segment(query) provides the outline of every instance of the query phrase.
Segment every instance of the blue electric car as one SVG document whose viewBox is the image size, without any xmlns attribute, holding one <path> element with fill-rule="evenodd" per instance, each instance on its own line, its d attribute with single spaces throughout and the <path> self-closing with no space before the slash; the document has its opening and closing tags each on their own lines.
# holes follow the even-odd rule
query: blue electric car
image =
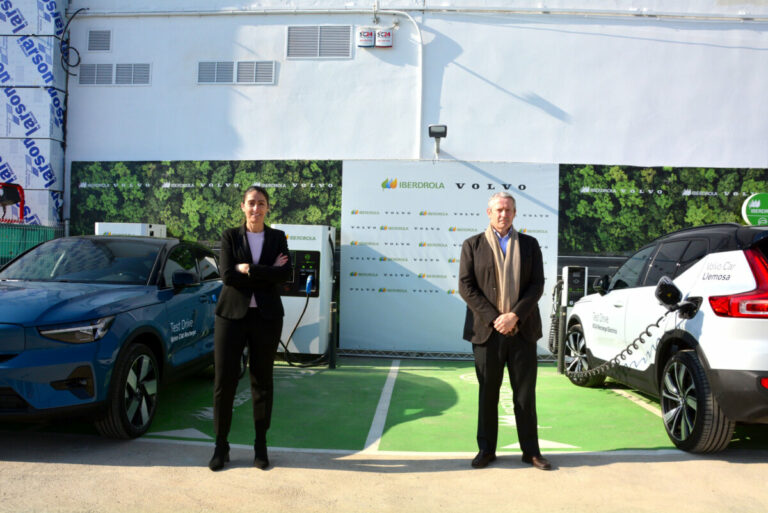
<svg viewBox="0 0 768 513">
<path fill-rule="evenodd" d="M 100 433 L 111 438 L 133 438 L 143 435 L 150 426 L 158 405 L 159 382 L 181 372 L 209 365 L 213 359 L 214 307 L 222 286 L 215 254 L 205 247 L 177 240 L 145 237 L 82 236 L 56 239 L 42 244 L 21 255 L 0 270 L 0 420 L 63 416 L 87 416 L 94 419 Z"/>
</svg>

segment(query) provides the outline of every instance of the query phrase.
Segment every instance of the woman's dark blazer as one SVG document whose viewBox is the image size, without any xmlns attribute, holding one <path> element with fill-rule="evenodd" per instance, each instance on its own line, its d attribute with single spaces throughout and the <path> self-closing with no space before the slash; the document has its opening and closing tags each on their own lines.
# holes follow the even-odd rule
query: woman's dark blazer
<svg viewBox="0 0 768 513">
<path fill-rule="evenodd" d="M 493 322 L 500 315 L 496 306 L 497 287 L 493 253 L 483 232 L 464 241 L 461 254 L 459 277 L 459 292 L 467 305 L 463 338 L 475 344 L 484 344 L 494 331 Z M 520 288 L 518 301 L 511 309 L 519 316 L 519 334 L 526 341 L 532 343 L 542 337 L 542 326 L 538 303 L 544 289 L 544 279 L 542 254 L 537 240 L 531 236 L 518 232 L 520 248 Z"/>
<path fill-rule="evenodd" d="M 220 268 L 224 285 L 215 310 L 216 315 L 233 320 L 244 318 L 248 312 L 251 296 L 255 296 L 257 304 L 263 317 L 269 319 L 276 319 L 285 315 L 280 296 L 280 285 L 291 278 L 293 271 L 285 234 L 283 231 L 264 226 L 264 244 L 258 264 L 252 264 L 252 257 L 246 234 L 245 224 L 239 227 L 225 230 L 221 239 Z M 289 256 L 289 261 L 281 267 L 273 266 L 274 262 L 281 253 Z M 236 270 L 236 266 L 241 263 L 247 263 L 251 265 L 247 275 Z"/>
</svg>

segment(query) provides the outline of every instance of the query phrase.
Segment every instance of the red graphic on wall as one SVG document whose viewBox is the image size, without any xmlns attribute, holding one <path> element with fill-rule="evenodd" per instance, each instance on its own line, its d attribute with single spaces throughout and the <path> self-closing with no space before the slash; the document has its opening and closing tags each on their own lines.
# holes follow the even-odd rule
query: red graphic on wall
<svg viewBox="0 0 768 513">
<path fill-rule="evenodd" d="M 0 222 L 5 223 L 23 223 L 24 215 L 24 190 L 20 185 L 11 183 L 0 183 L 0 205 L 2 208 L 2 217 L 0 217 Z M 6 211 L 8 206 L 16 205 L 17 203 L 19 206 L 19 219 L 6 219 Z"/>
</svg>

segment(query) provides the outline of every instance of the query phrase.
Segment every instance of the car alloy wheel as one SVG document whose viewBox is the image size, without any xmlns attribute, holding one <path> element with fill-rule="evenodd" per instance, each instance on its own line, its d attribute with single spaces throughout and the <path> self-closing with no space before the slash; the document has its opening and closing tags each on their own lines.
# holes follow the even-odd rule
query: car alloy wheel
<svg viewBox="0 0 768 513">
<path fill-rule="evenodd" d="M 697 391 L 689 370 L 683 363 L 675 361 L 666 369 L 663 382 L 662 399 L 664 414 L 664 421 L 670 436 L 679 441 L 689 439 L 695 425 L 698 407 Z"/>
<path fill-rule="evenodd" d="M 586 340 L 584 336 L 582 327 L 578 324 L 575 324 L 570 327 L 566 336 L 564 352 L 564 359 L 567 372 L 582 372 L 590 369 L 588 357 Z M 594 387 L 601 386 L 605 380 L 605 375 L 595 375 L 586 377 L 576 377 L 568 376 L 571 382 L 579 386 L 590 387 Z"/>
<path fill-rule="evenodd" d="M 131 425 L 138 430 L 146 429 L 151 421 L 156 405 L 158 384 L 156 367 L 152 358 L 146 354 L 141 354 L 131 364 L 126 381 L 124 393 L 126 416 Z"/>
<path fill-rule="evenodd" d="M 159 369 L 155 355 L 145 344 L 136 343 L 125 348 L 114 368 L 105 414 L 94 423 L 102 435 L 112 438 L 125 439 L 140 437 L 149 429 L 157 409 L 158 399 Z"/>
<path fill-rule="evenodd" d="M 660 382 L 660 393 L 662 417 L 668 435 L 674 444 L 682 450 L 699 453 L 720 451 L 728 445 L 733 434 L 734 423 L 724 415 L 711 391 L 706 375 L 695 352 L 691 350 L 686 350 L 675 353 L 665 365 Z"/>
</svg>

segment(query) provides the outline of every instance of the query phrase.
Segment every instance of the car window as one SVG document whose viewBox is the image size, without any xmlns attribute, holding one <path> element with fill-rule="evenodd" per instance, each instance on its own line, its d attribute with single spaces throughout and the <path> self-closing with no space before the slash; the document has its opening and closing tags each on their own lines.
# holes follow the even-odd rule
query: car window
<svg viewBox="0 0 768 513">
<path fill-rule="evenodd" d="M 689 240 L 683 240 L 664 243 L 661 244 L 651 263 L 646 277 L 644 281 L 644 285 L 656 285 L 662 276 L 674 277 L 677 269 L 678 262 L 689 244 Z"/>
<path fill-rule="evenodd" d="M 215 256 L 211 253 L 201 251 L 197 251 L 197 261 L 200 272 L 200 281 L 215 280 L 220 278 L 220 274 Z"/>
<path fill-rule="evenodd" d="M 650 246 L 640 251 L 628 259 L 618 270 L 612 278 L 609 286 L 609 290 L 628 288 L 637 286 L 641 280 L 641 274 L 644 269 L 649 258 L 656 247 Z"/>
<path fill-rule="evenodd" d="M 0 274 L 0 279 L 9 279 L 41 281 L 96 282 L 146 285 L 159 250 L 158 245 L 137 240 L 84 238 L 74 237 L 56 239 L 37 246 L 6 267 Z"/>
<path fill-rule="evenodd" d="M 674 276 L 675 277 L 683 273 L 702 258 L 707 255 L 709 248 L 709 244 L 707 240 L 703 239 L 696 239 L 691 241 L 689 245 L 680 259 L 677 271 Z"/>
<path fill-rule="evenodd" d="M 189 271 L 197 274 L 196 260 L 192 251 L 188 246 L 182 245 L 176 247 L 169 253 L 163 272 L 164 284 L 166 288 L 172 286 L 172 277 L 174 272 L 179 271 Z"/>
</svg>

